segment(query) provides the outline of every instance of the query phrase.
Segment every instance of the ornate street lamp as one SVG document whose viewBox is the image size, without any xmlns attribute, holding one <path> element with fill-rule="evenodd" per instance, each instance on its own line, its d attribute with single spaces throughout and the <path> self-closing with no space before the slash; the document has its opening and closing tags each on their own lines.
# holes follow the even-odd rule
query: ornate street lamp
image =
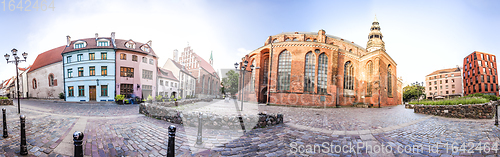
<svg viewBox="0 0 500 157">
<path fill-rule="evenodd" d="M 241 112 L 243 109 L 243 104 L 244 96 L 243 98 L 244 90 L 244 80 L 245 76 L 246 68 L 248 65 L 248 61 L 245 60 L 243 63 L 244 64 L 240 67 L 239 71 L 242 72 L 242 79 L 240 95 L 241 95 Z M 254 69 L 254 65 L 251 65 L 250 67 L 250 71 L 251 73 Z M 240 64 L 236 63 L 233 65 L 235 65 L 235 69 L 238 70 L 238 65 Z"/>
<path fill-rule="evenodd" d="M 22 55 L 24 59 L 25 60 L 21 60 L 17 54 L 18 49 L 13 48 L 11 51 L 14 57 L 13 56 L 14 60 L 13 61 L 9 61 L 10 56 L 9 54 L 5 54 L 4 56 L 8 64 L 9 63 L 14 63 L 16 66 L 16 73 L 17 89 L 18 107 L 18 114 L 20 114 L 20 99 L 19 86 L 19 82 L 18 75 L 19 77 L 18 68 L 18 63 L 24 61 L 25 63 L 28 53 L 24 52 Z"/>
</svg>

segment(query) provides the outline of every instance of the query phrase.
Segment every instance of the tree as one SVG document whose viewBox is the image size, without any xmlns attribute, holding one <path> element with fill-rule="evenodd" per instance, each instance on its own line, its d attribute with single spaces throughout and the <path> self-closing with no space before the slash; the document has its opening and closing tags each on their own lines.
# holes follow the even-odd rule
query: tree
<svg viewBox="0 0 500 157">
<path fill-rule="evenodd" d="M 418 99 L 420 96 L 425 95 L 425 87 L 421 86 L 417 84 L 412 84 L 414 85 L 407 85 L 407 86 L 403 88 L 403 101 L 407 102 L 413 99 Z"/>
<path fill-rule="evenodd" d="M 224 91 L 227 92 L 231 93 L 233 95 L 237 93 L 238 91 L 239 74 L 237 73 L 233 70 L 229 70 L 226 74 L 227 77 L 226 77 L 222 79 Z"/>
<path fill-rule="evenodd" d="M 225 95 L 223 94 L 225 94 L 225 90 L 223 82 L 219 83 L 221 84 L 221 89 L 220 87 L 221 94 Z"/>
</svg>

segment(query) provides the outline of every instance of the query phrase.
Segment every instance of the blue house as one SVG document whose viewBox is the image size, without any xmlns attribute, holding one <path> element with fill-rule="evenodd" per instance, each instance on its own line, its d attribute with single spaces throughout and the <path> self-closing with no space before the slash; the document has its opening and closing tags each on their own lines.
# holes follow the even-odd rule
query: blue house
<svg viewBox="0 0 500 157">
<path fill-rule="evenodd" d="M 114 31 L 111 38 L 107 37 L 98 37 L 97 32 L 94 38 L 80 39 L 71 41 L 70 36 L 67 36 L 67 45 L 62 53 L 63 61 L 63 68 L 64 80 L 65 100 L 68 101 L 94 101 L 98 102 L 107 101 L 114 101 L 115 93 L 115 68 Z"/>
</svg>

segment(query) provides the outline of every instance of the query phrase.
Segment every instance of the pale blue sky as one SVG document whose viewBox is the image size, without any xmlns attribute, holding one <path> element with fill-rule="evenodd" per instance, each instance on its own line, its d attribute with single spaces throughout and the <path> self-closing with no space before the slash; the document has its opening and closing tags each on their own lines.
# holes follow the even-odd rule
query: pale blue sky
<svg viewBox="0 0 500 157">
<path fill-rule="evenodd" d="M 316 32 L 322 28 L 329 34 L 349 40 L 366 47 L 368 33 L 375 14 L 379 20 L 385 43 L 387 52 L 397 63 L 397 75 L 409 82 L 424 81 L 424 76 L 438 69 L 455 67 L 461 64 L 464 57 L 476 50 L 500 56 L 498 49 L 500 33 L 500 1 L 483 1 L 479 0 L 469 1 L 340 1 L 293 1 L 269 0 L 255 1 L 229 0 L 183 1 L 177 0 L 153 1 L 113 0 L 101 1 L 97 0 L 83 1 L 54 0 L 55 10 L 40 11 L 9 11 L 7 6 L 5 11 L 0 10 L 0 19 L 3 23 L 0 27 L 0 54 L 10 53 L 11 48 L 16 48 L 20 51 L 29 53 L 28 63 L 20 63 L 21 68 L 32 64 L 38 54 L 66 43 L 65 35 L 69 35 L 74 39 L 94 37 L 95 33 L 109 37 L 111 32 L 115 32 L 118 39 L 131 39 L 141 42 L 153 41 L 152 47 L 159 56 L 159 66 L 163 65 L 167 58 L 171 58 L 173 49 L 181 51 L 189 42 L 194 51 L 207 60 L 213 50 L 215 68 L 234 68 L 233 64 L 250 51 L 261 47 L 268 36 L 283 32 L 298 31 Z M 15 74 L 14 65 L 0 60 L 0 79 L 4 80 Z"/>
</svg>

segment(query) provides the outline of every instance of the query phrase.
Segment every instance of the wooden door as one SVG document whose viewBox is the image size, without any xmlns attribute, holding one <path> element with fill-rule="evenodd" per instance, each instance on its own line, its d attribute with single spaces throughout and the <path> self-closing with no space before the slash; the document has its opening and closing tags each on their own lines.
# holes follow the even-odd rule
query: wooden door
<svg viewBox="0 0 500 157">
<path fill-rule="evenodd" d="M 89 100 L 92 101 L 96 101 L 96 86 L 89 86 Z"/>
</svg>

